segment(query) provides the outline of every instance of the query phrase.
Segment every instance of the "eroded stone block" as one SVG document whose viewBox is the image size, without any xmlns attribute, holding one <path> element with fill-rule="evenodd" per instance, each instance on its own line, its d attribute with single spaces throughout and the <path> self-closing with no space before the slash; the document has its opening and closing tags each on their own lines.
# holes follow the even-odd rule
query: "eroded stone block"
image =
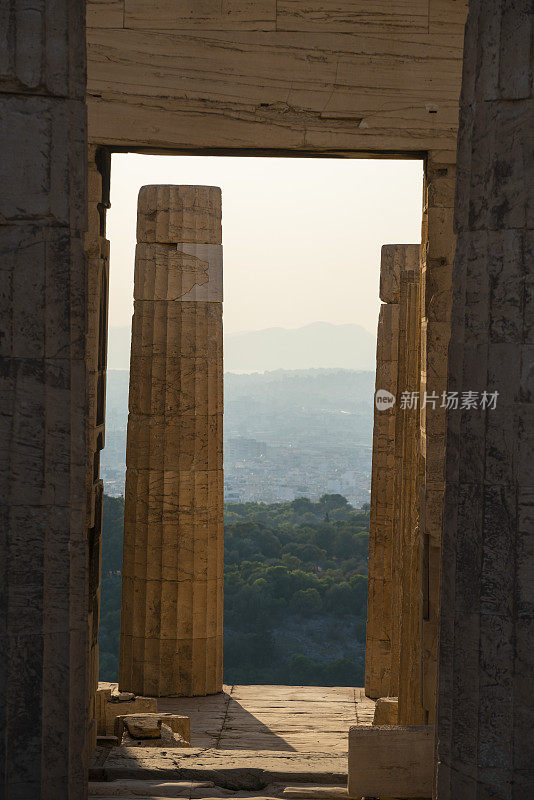
<svg viewBox="0 0 534 800">
<path fill-rule="evenodd" d="M 377 698 L 374 712 L 373 725 L 396 725 L 398 721 L 398 698 L 392 697 Z"/>
<path fill-rule="evenodd" d="M 431 797 L 434 765 L 434 730 L 432 726 L 353 726 L 349 731 L 348 782 L 348 796 L 356 798 L 369 797 L 422 798 Z"/>
<path fill-rule="evenodd" d="M 115 720 L 120 716 L 127 714 L 135 714 L 157 712 L 157 699 L 149 697 L 136 697 L 132 700 L 120 702 L 108 701 L 105 706 L 105 735 L 115 735 Z"/>
<path fill-rule="evenodd" d="M 221 226 L 221 191 L 218 187 L 200 186 L 152 185 L 141 188 L 139 195 L 137 229 L 137 242 L 160 243 L 165 244 L 183 242 L 190 242 L 204 244 L 221 244 L 222 231 Z"/>
<path fill-rule="evenodd" d="M 415 269 L 419 267 L 420 253 L 420 245 L 416 244 L 390 244 L 382 246 L 381 254 L 380 277 L 380 299 L 386 303 L 399 303 L 400 273 L 406 269 Z"/>
<path fill-rule="evenodd" d="M 144 746 L 157 745 L 161 746 L 165 744 L 177 747 L 186 747 L 190 746 L 191 733 L 190 728 L 190 718 L 186 716 L 173 714 L 169 712 L 158 712 L 154 713 L 129 714 L 116 717 L 114 727 L 114 734 L 122 744 L 129 744 L 137 740 L 141 740 Z"/>
</svg>

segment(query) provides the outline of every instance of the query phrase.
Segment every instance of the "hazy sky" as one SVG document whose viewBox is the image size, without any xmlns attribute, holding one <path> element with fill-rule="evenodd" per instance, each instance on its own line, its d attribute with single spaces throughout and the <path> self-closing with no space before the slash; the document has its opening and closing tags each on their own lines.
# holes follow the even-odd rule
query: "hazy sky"
<svg viewBox="0 0 534 800">
<path fill-rule="evenodd" d="M 277 326 L 295 328 L 318 320 L 338 324 L 356 322 L 376 334 L 380 248 L 383 243 L 420 243 L 422 196 L 422 162 L 385 160 L 174 156 L 154 156 L 115 154 L 112 159 L 111 208 L 108 214 L 108 236 L 111 242 L 110 303 L 109 326 L 123 326 L 131 323 L 137 194 L 140 187 L 148 183 L 205 184 L 222 187 L 224 266 L 224 324 L 226 333 Z"/>
</svg>

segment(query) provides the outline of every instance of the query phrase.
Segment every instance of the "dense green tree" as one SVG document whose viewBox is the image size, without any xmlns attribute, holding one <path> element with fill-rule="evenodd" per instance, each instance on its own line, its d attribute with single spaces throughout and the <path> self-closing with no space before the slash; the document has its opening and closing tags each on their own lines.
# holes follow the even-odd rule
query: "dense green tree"
<svg viewBox="0 0 534 800">
<path fill-rule="evenodd" d="M 321 613 L 323 607 L 323 603 L 320 593 L 314 588 L 300 589 L 292 595 L 291 602 L 291 608 L 298 614 L 308 617 L 316 616 Z"/>
<path fill-rule="evenodd" d="M 268 505 L 263 503 L 228 504 L 225 508 L 224 655 L 224 679 L 231 683 L 269 683 L 315 685 L 361 685 L 363 678 L 363 650 L 365 638 L 369 510 L 354 510 L 341 495 L 323 495 L 317 504 L 306 498 Z M 123 499 L 104 497 L 102 592 L 100 634 L 100 675 L 103 680 L 117 679 L 122 557 Z"/>
<path fill-rule="evenodd" d="M 345 508 L 349 505 L 346 498 L 339 494 L 324 494 L 320 497 L 319 502 L 327 511 L 331 511 L 335 509 L 341 508 Z"/>
</svg>

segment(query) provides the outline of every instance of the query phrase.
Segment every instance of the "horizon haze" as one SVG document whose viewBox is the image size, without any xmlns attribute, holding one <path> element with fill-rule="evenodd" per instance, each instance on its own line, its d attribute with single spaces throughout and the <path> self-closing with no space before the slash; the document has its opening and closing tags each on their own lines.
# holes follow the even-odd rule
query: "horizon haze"
<svg viewBox="0 0 534 800">
<path fill-rule="evenodd" d="M 275 326 L 260 330 L 229 333 L 224 334 L 224 372 L 245 373 L 262 372 L 280 369 L 287 370 L 326 368 L 375 371 L 376 336 L 357 324 L 334 325 L 326 322 L 315 322 L 298 328 L 291 329 Z M 127 325 L 110 329 L 108 360 L 108 369 L 128 370 L 130 353 L 130 329 Z"/>
<path fill-rule="evenodd" d="M 389 243 L 417 243 L 421 241 L 422 160 L 189 156 L 159 156 L 115 153 L 112 157 L 111 207 L 108 213 L 107 235 L 111 242 L 109 327 L 113 328 L 131 325 L 137 202 L 140 187 L 147 184 L 200 184 L 221 186 L 224 260 L 224 326 L 227 334 L 279 327 L 295 329 L 320 320 L 332 324 L 358 324 L 375 335 L 379 305 L 379 270 L 381 245 Z"/>
</svg>

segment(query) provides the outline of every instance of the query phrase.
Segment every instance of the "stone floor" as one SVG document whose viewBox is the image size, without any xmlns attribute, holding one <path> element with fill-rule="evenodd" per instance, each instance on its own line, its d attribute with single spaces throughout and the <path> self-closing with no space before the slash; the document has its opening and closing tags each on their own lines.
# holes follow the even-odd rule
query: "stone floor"
<svg viewBox="0 0 534 800">
<path fill-rule="evenodd" d="M 220 695 L 197 698 L 164 699 L 158 702 L 159 710 L 189 715 L 191 719 L 192 748 L 185 750 L 167 750 L 143 747 L 100 749 L 95 756 L 90 773 L 90 797 L 177 797 L 200 798 L 232 796 L 254 798 L 289 796 L 289 785 L 298 786 L 302 797 L 337 797 L 346 784 L 347 766 L 347 734 L 350 725 L 371 723 L 375 703 L 365 698 L 363 689 L 346 688 L 273 686 L 226 686 Z M 302 784 L 324 787 L 317 790 L 300 786 Z"/>
</svg>

